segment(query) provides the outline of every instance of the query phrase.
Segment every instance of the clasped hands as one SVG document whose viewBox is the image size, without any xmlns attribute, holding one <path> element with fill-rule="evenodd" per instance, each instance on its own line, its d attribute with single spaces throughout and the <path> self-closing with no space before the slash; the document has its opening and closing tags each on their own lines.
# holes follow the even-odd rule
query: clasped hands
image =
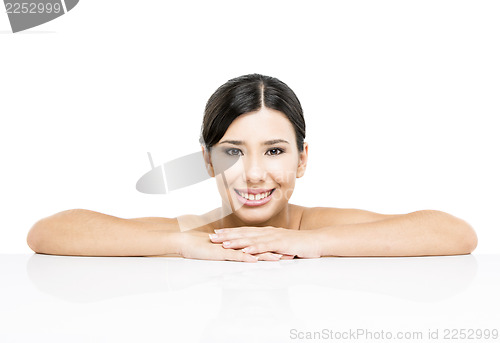
<svg viewBox="0 0 500 343">
<path fill-rule="evenodd" d="M 313 230 L 302 231 L 269 226 L 264 227 L 248 227 L 228 228 L 215 230 L 215 234 L 209 234 L 209 238 L 213 244 L 219 244 L 225 249 L 239 250 L 251 259 L 243 259 L 244 261 L 261 260 L 275 261 L 285 259 L 293 259 L 295 256 L 303 258 L 315 258 L 320 257 L 319 248 L 319 239 Z"/>
</svg>

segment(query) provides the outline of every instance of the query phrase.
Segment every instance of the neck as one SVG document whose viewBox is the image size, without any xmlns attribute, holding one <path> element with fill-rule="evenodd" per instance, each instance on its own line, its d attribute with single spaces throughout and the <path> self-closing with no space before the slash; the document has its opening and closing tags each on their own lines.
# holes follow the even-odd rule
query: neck
<svg viewBox="0 0 500 343">
<path fill-rule="evenodd" d="M 279 212 L 275 215 L 267 220 L 262 222 L 254 223 L 245 222 L 234 213 L 229 214 L 218 221 L 216 226 L 219 228 L 227 228 L 249 226 L 258 227 L 271 226 L 276 227 L 287 228 L 291 227 L 291 215 L 290 204 L 287 203 L 285 207 Z M 221 212 L 224 208 L 224 205 L 220 208 Z M 231 211 L 225 212 L 227 213 Z"/>
</svg>

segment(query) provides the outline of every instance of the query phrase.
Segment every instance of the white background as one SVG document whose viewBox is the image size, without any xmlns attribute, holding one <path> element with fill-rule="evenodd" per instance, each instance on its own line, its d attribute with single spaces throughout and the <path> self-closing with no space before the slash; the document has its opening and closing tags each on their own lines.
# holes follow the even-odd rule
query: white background
<svg viewBox="0 0 500 343">
<path fill-rule="evenodd" d="M 476 253 L 500 252 L 498 210 L 500 189 L 499 136 L 500 88 L 500 3 L 493 1 L 244 1 L 81 1 L 72 11 L 56 20 L 24 32 L 12 34 L 6 13 L 0 13 L 0 92 L 1 206 L 0 253 L 31 253 L 25 241 L 28 230 L 38 219 L 69 208 L 85 208 L 125 218 L 148 216 L 172 217 L 187 213 L 202 213 L 220 205 L 215 183 L 210 181 L 165 195 L 145 195 L 134 190 L 137 179 L 150 169 L 148 150 L 157 164 L 197 151 L 204 105 L 214 90 L 230 78 L 255 72 L 278 77 L 295 91 L 304 107 L 310 155 L 306 176 L 298 181 L 292 202 L 298 205 L 355 208 L 393 214 L 428 209 L 445 211 L 468 221 L 476 230 L 480 239 Z"/>
</svg>

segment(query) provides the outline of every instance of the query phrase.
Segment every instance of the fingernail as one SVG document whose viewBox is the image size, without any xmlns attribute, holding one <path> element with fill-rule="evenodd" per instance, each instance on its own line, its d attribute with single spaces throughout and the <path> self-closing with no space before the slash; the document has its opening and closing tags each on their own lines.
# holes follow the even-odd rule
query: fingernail
<svg viewBox="0 0 500 343">
<path fill-rule="evenodd" d="M 249 255 L 253 257 L 251 258 L 254 258 L 256 260 L 260 259 L 257 257 L 259 256 Z"/>
<path fill-rule="evenodd" d="M 244 251 L 242 252 L 248 253 L 250 250 L 251 249 L 247 247 L 241 250 Z"/>
<path fill-rule="evenodd" d="M 230 244 L 230 242 L 228 241 L 224 241 L 222 244 L 225 246 L 229 246 Z"/>
<path fill-rule="evenodd" d="M 280 258 L 284 255 L 281 254 L 276 254 L 277 257 Z"/>
<path fill-rule="evenodd" d="M 215 233 L 219 233 L 220 231 L 220 229 L 218 229 L 214 230 Z"/>
<path fill-rule="evenodd" d="M 217 235 L 215 234 L 209 234 L 210 239 L 216 239 L 217 237 Z"/>
</svg>

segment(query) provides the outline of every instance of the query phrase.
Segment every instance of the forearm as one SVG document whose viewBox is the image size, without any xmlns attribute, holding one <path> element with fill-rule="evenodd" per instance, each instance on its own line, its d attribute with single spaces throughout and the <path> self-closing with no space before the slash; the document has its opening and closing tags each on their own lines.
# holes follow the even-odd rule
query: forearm
<svg viewBox="0 0 500 343">
<path fill-rule="evenodd" d="M 87 256 L 154 256 L 170 254 L 178 254 L 179 250 L 178 244 L 180 232 L 175 232 L 175 227 L 125 219 L 87 210 L 68 210 L 38 221 L 31 229 L 28 235 L 28 243 L 31 249 L 38 253 L 58 255 Z"/>
<path fill-rule="evenodd" d="M 321 243 L 321 256 L 415 256 L 467 254 L 473 251 L 477 244 L 477 237 L 472 227 L 464 221 L 443 212 L 435 211 L 418 211 L 408 214 L 373 222 L 329 227 L 325 227 L 317 230 L 318 239 Z"/>
</svg>

